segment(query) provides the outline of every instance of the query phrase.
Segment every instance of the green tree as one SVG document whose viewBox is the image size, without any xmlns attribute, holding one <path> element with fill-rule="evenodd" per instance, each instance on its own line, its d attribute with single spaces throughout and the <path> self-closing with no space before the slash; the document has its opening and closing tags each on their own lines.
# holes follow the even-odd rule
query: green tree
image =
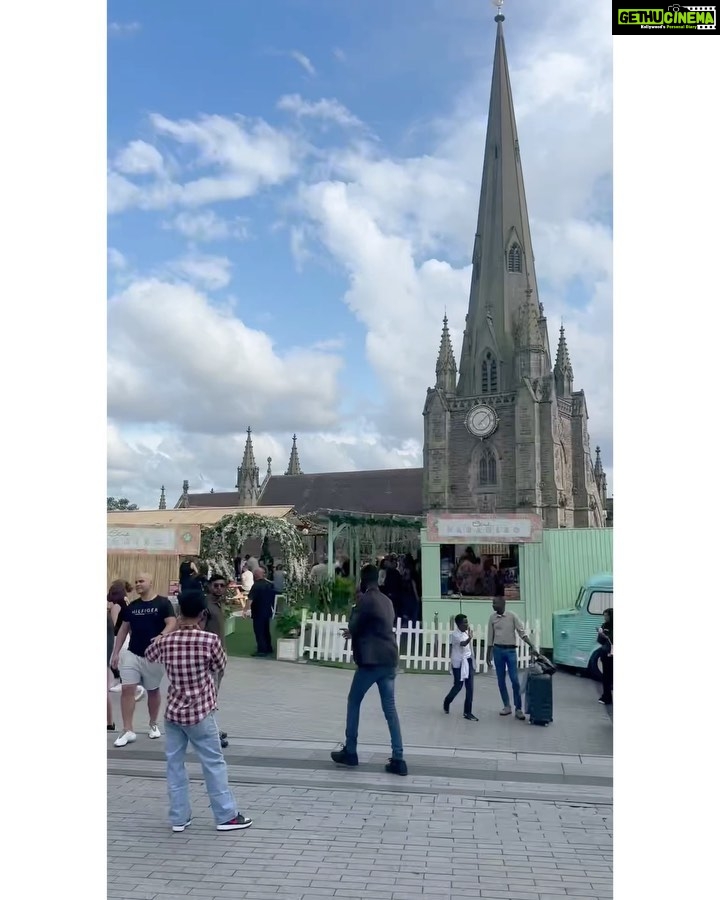
<svg viewBox="0 0 720 900">
<path fill-rule="evenodd" d="M 137 504 L 132 503 L 131 504 L 127 498 L 121 498 L 107 497 L 107 511 L 126 511 L 137 510 L 138 508 Z"/>
</svg>

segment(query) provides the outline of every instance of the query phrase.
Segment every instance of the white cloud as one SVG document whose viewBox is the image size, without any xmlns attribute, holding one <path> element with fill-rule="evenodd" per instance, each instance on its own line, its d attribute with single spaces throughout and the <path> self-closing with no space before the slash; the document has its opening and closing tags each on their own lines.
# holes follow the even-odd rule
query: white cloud
<svg viewBox="0 0 720 900">
<path fill-rule="evenodd" d="M 108 247 L 107 256 L 108 254 L 108 268 L 115 270 L 122 270 L 127 268 L 127 261 L 124 255 L 114 247 Z"/>
<path fill-rule="evenodd" d="M 111 36 L 126 36 L 137 32 L 141 28 L 140 23 L 134 21 L 126 23 L 116 22 L 110 22 L 108 25 L 108 34 Z"/>
<path fill-rule="evenodd" d="M 247 224 L 239 219 L 226 219 L 220 216 L 212 210 L 208 210 L 196 213 L 186 212 L 179 213 L 170 222 L 165 222 L 163 227 L 177 231 L 188 239 L 197 242 L 210 242 L 231 239 L 243 240 L 247 239 L 249 233 Z"/>
<path fill-rule="evenodd" d="M 231 281 L 231 263 L 228 258 L 215 256 L 195 254 L 183 257 L 168 264 L 169 270 L 186 278 L 190 282 L 208 290 L 216 290 L 226 287 Z"/>
<path fill-rule="evenodd" d="M 114 169 L 126 175 L 144 175 L 149 174 L 162 175 L 164 171 L 163 157 L 155 147 L 142 140 L 135 140 L 126 146 L 116 157 L 114 161 Z"/>
<path fill-rule="evenodd" d="M 299 118 L 309 118 L 332 122 L 344 127 L 363 127 L 363 123 L 336 99 L 329 99 L 323 98 L 315 102 L 304 100 L 298 93 L 281 97 L 277 104 L 278 109 L 291 113 Z"/>
<path fill-rule="evenodd" d="M 289 55 L 293 59 L 304 69 L 306 73 L 312 76 L 316 76 L 316 70 L 310 59 L 304 54 L 297 50 L 292 50 Z"/>
<path fill-rule="evenodd" d="M 281 352 L 267 334 L 250 328 L 230 312 L 211 305 L 206 296 L 188 284 L 175 284 L 155 278 L 134 282 L 110 299 L 108 309 L 108 412 L 115 422 L 168 424 L 190 432 L 231 433 L 247 423 L 273 420 L 279 428 L 298 429 L 300 422 L 310 429 L 336 426 L 339 397 L 337 378 L 342 362 L 336 355 L 300 348 Z"/>
<path fill-rule="evenodd" d="M 340 48 L 335 47 L 332 52 L 336 60 L 343 63 L 347 61 L 347 56 L 345 52 Z"/>
<path fill-rule="evenodd" d="M 276 129 L 264 122 L 252 122 L 242 117 L 202 116 L 195 120 L 174 121 L 158 114 L 151 114 L 150 123 L 161 137 L 172 140 L 193 154 L 192 167 L 212 169 L 213 173 L 182 183 L 171 180 L 156 169 L 157 178 L 150 183 L 136 184 L 125 177 L 129 165 L 150 164 L 150 154 L 145 148 L 150 147 L 161 161 L 163 157 L 151 146 L 138 141 L 133 143 L 145 145 L 139 152 L 136 147 L 127 159 L 121 156 L 120 163 L 125 166 L 125 174 L 111 169 L 108 178 L 108 206 L 111 214 L 135 207 L 148 210 L 180 206 L 194 207 L 226 200 L 241 199 L 252 195 L 265 186 L 278 184 L 296 173 L 305 149 L 295 138 Z"/>
</svg>

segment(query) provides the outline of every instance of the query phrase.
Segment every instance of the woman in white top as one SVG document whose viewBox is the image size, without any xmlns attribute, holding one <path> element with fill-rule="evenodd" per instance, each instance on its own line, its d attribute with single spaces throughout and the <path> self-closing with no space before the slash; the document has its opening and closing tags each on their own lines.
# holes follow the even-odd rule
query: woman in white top
<svg viewBox="0 0 720 900">
<path fill-rule="evenodd" d="M 474 663 L 472 651 L 473 632 L 469 627 L 468 618 L 463 614 L 458 614 L 455 618 L 456 628 L 450 636 L 451 662 L 454 684 L 443 703 L 444 713 L 449 714 L 451 703 L 465 685 L 465 696 L 463 717 L 470 721 L 478 721 L 477 717 L 472 713 L 474 678 Z"/>
</svg>

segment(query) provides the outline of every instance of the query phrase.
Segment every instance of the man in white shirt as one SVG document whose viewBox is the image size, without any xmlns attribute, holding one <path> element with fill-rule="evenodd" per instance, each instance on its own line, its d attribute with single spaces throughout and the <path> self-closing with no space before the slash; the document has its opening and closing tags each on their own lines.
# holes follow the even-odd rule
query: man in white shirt
<svg viewBox="0 0 720 900">
<path fill-rule="evenodd" d="M 443 703 L 444 713 L 449 714 L 451 703 L 465 686 L 464 712 L 463 716 L 466 720 L 478 722 L 478 718 L 472 713 L 474 678 L 474 663 L 472 651 L 473 632 L 469 627 L 468 618 L 463 614 L 458 614 L 455 618 L 456 628 L 450 636 L 451 662 L 454 684 Z"/>
</svg>

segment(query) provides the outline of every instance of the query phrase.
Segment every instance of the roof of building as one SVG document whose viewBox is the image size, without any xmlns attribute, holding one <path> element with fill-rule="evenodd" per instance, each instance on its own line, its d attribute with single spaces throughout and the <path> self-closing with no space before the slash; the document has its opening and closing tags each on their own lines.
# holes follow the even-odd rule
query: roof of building
<svg viewBox="0 0 720 900">
<path fill-rule="evenodd" d="M 165 525 L 189 526 L 194 525 L 212 525 L 219 521 L 223 516 L 241 513 L 257 513 L 270 518 L 285 518 L 293 512 L 292 506 L 268 506 L 261 509 L 254 507 L 223 506 L 211 508 L 199 508 L 199 504 L 193 503 L 189 509 L 114 511 L 107 513 L 107 525 L 111 527 Z M 216 497 L 221 495 L 215 494 L 209 495 L 193 495 L 197 497 Z M 234 492 L 233 497 L 238 498 Z"/>
<path fill-rule="evenodd" d="M 412 516 L 422 515 L 423 468 L 402 468 L 381 470 L 308 474 L 289 476 L 271 476 L 260 500 L 260 506 L 285 504 L 293 506 L 299 514 L 308 514 L 320 510 L 349 510 L 359 513 L 381 513 Z"/>
</svg>

